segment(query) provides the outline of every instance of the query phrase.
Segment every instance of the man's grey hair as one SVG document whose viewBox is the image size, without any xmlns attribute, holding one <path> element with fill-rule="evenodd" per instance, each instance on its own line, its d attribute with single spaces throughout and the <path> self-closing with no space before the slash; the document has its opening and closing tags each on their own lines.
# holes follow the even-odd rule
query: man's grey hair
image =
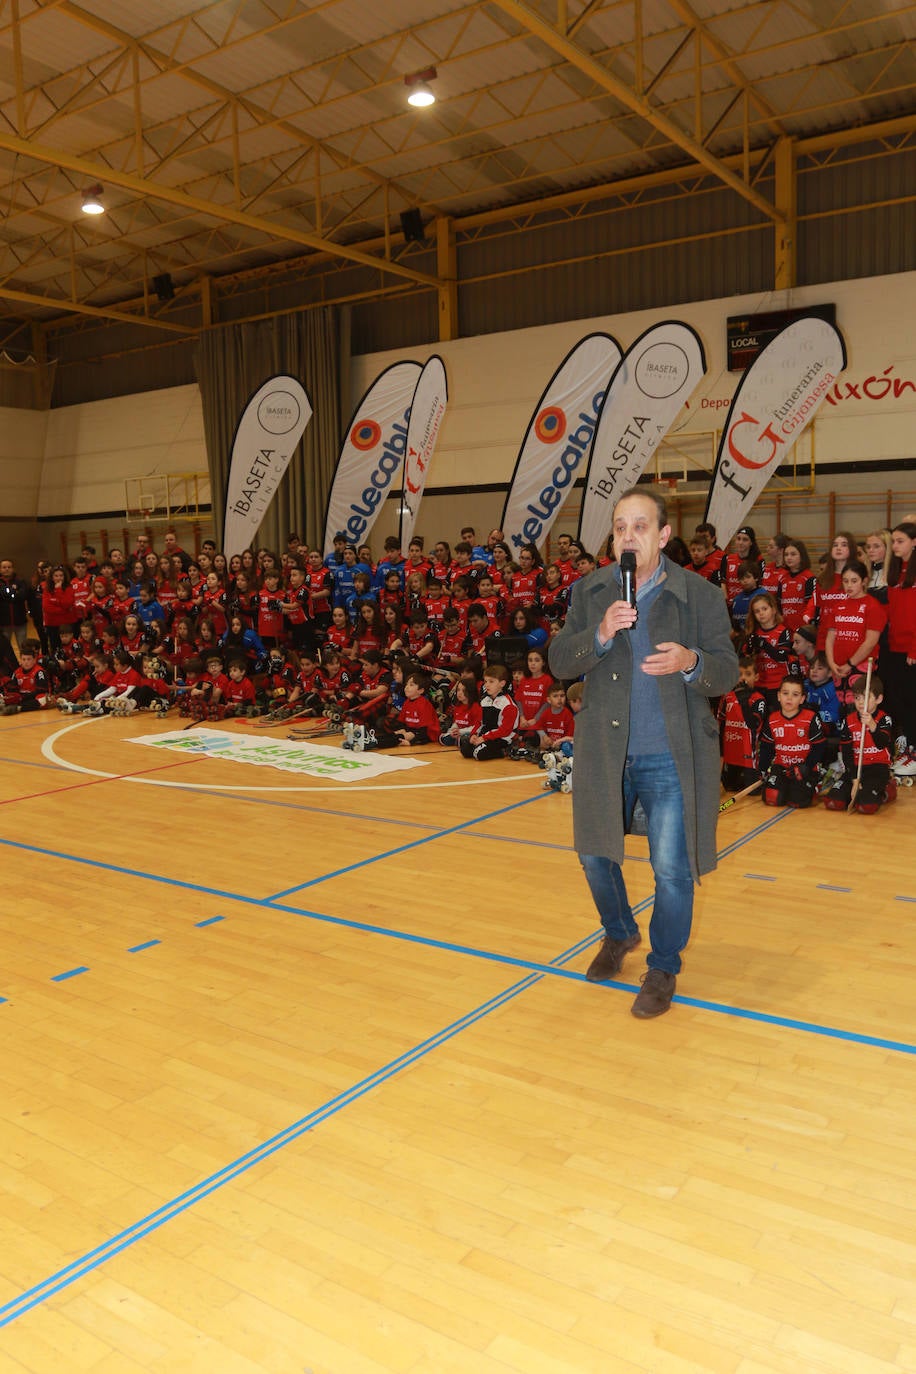
<svg viewBox="0 0 916 1374">
<path fill-rule="evenodd" d="M 621 503 L 630 498 L 637 497 L 643 497 L 653 502 L 656 507 L 659 527 L 660 529 L 669 523 L 668 518 L 667 504 L 663 496 L 649 488 L 636 486 L 625 490 L 620 496 L 615 504 L 614 514 Z"/>
</svg>

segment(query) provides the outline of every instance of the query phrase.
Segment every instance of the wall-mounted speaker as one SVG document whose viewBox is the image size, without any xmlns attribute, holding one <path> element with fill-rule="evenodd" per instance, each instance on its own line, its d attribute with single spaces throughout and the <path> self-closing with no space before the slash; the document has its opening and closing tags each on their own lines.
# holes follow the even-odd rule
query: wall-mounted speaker
<svg viewBox="0 0 916 1374">
<path fill-rule="evenodd" d="M 167 301 L 173 299 L 175 295 L 175 289 L 170 272 L 155 276 L 152 280 L 152 285 L 157 297 L 161 301 Z"/>
<path fill-rule="evenodd" d="M 423 242 L 425 238 L 423 220 L 420 210 L 416 208 L 411 208 L 400 213 L 401 228 L 405 242 Z"/>
</svg>

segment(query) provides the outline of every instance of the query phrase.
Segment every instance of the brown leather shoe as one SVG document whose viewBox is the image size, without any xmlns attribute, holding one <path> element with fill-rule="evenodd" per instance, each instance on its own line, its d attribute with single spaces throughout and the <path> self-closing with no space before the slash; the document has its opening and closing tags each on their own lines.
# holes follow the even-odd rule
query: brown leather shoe
<svg viewBox="0 0 916 1374">
<path fill-rule="evenodd" d="M 631 1009 L 633 1015 L 642 1019 L 656 1017 L 668 1011 L 675 991 L 676 975 L 656 969 L 649 969 L 641 981 L 641 988 L 635 999 Z"/>
<path fill-rule="evenodd" d="M 606 936 L 586 972 L 587 981 L 602 981 L 610 979 L 620 970 L 625 955 L 641 943 L 641 935 L 638 931 L 635 935 L 623 940 L 614 940 Z"/>
</svg>

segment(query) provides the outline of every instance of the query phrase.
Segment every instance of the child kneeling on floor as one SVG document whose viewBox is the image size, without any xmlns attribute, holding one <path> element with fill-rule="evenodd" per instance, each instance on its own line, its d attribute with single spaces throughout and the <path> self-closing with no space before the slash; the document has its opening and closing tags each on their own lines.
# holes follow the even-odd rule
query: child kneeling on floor
<svg viewBox="0 0 916 1374">
<path fill-rule="evenodd" d="M 858 762 L 861 750 L 862 765 L 860 783 L 856 792 L 854 809 L 861 814 L 875 814 L 882 803 L 896 801 L 897 785 L 891 774 L 891 767 L 894 733 L 891 718 L 883 709 L 883 684 L 876 675 L 872 675 L 870 689 L 866 697 L 866 676 L 858 676 L 849 684 L 855 706 L 847 715 L 840 728 L 839 739 L 845 772 L 831 787 L 824 800 L 825 808 L 831 810 L 846 810 L 851 799 L 853 784 L 858 772 Z"/>
<path fill-rule="evenodd" d="M 805 687 L 802 679 L 786 674 L 778 688 L 777 697 L 778 709 L 767 716 L 760 733 L 759 764 L 764 783 L 762 799 L 766 805 L 802 808 L 810 806 L 815 796 L 821 773 L 821 765 L 824 746 L 824 731 L 817 712 L 804 705 Z"/>
<path fill-rule="evenodd" d="M 412 670 L 405 675 L 403 683 L 404 702 L 396 716 L 388 718 L 365 731 L 361 743 L 363 749 L 410 747 L 428 743 L 438 743 L 441 726 L 437 714 L 427 695 L 429 680 L 426 674 L 418 670 Z"/>
</svg>

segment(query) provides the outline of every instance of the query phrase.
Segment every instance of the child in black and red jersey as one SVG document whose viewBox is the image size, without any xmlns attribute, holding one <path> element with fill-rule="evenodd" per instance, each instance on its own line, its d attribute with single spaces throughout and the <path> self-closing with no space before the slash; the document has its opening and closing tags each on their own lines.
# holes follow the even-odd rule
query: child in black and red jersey
<svg viewBox="0 0 916 1374">
<path fill-rule="evenodd" d="M 323 709 L 322 692 L 326 687 L 326 680 L 315 655 L 304 650 L 299 656 L 299 670 L 295 684 L 289 694 L 288 704 L 304 714 L 317 715 L 321 714 Z"/>
<path fill-rule="evenodd" d="M 57 705 L 59 710 L 71 713 L 88 712 L 92 707 L 94 697 L 113 682 L 114 672 L 111 661 L 101 650 L 94 650 L 89 656 L 89 660 L 83 675 L 69 692 L 58 698 Z"/>
<path fill-rule="evenodd" d="M 452 701 L 448 712 L 449 720 L 448 726 L 440 735 L 440 745 L 457 746 L 462 738 L 469 736 L 479 728 L 482 718 L 481 707 L 474 691 L 466 680 L 459 678 L 453 690 Z"/>
<path fill-rule="evenodd" d="M 573 713 L 567 704 L 566 690 L 561 682 L 552 680 L 547 692 L 547 699 L 534 720 L 534 726 L 538 733 L 539 746 L 543 750 L 557 750 L 565 743 L 573 744 L 575 722 Z"/>
<path fill-rule="evenodd" d="M 429 668 L 435 661 L 439 646 L 437 636 L 430 625 L 425 607 L 421 607 L 409 612 L 407 634 L 403 647 L 406 654 L 414 662 Z"/>
<path fill-rule="evenodd" d="M 360 657 L 360 674 L 351 680 L 345 694 L 346 705 L 345 712 L 351 720 L 362 722 L 370 721 L 386 710 L 390 687 L 390 675 L 384 668 L 380 653 L 375 650 L 369 650 Z"/>
<path fill-rule="evenodd" d="M 361 742 L 364 749 L 403 747 L 439 742 L 440 726 L 437 714 L 426 693 L 430 682 L 422 671 L 410 671 L 404 678 L 404 703 L 393 722 L 378 723 L 367 731 Z"/>
<path fill-rule="evenodd" d="M 778 688 L 786 675 L 801 678 L 797 657 L 792 649 L 791 634 L 784 624 L 775 598 L 769 593 L 758 593 L 752 599 L 746 622 L 746 633 L 742 653 L 755 656 L 757 673 L 757 689 L 765 698 L 770 710 L 776 709 Z"/>
<path fill-rule="evenodd" d="M 213 682 L 205 673 L 203 661 L 199 657 L 195 656 L 185 660 L 183 680 L 176 686 L 176 694 L 179 700 L 179 715 L 201 719 L 206 716 L 209 706 L 209 700 Z"/>
<path fill-rule="evenodd" d="M 4 688 L 3 714 L 12 714 L 46 709 L 53 704 L 48 678 L 40 659 L 40 642 L 28 638 L 21 646 L 19 662 Z"/>
<path fill-rule="evenodd" d="M 304 569 L 297 565 L 292 565 L 288 572 L 288 588 L 282 605 L 294 650 L 299 653 L 306 651 L 311 655 L 317 651 L 317 643 L 315 629 L 311 616 L 311 594 Z"/>
<path fill-rule="evenodd" d="M 467 633 L 461 626 L 459 611 L 450 605 L 443 611 L 443 631 L 439 640 L 438 653 L 435 660 L 436 668 L 448 674 L 456 674 L 468 651 Z"/>
<path fill-rule="evenodd" d="M 348 660 L 344 660 L 336 649 L 329 647 L 324 650 L 322 658 L 322 669 L 323 685 L 319 692 L 322 710 L 341 708 L 349 704 L 349 687 L 353 669 Z"/>
<path fill-rule="evenodd" d="M 500 632 L 495 622 L 491 621 L 484 606 L 476 601 L 470 604 L 468 611 L 468 642 L 470 651 L 485 660 L 487 656 L 487 645 L 490 640 L 500 638 Z"/>
<path fill-rule="evenodd" d="M 739 791 L 759 780 L 758 759 L 758 744 L 761 728 L 768 713 L 765 699 L 756 689 L 756 660 L 749 655 L 739 658 L 739 682 L 735 688 L 720 699 L 718 711 L 722 760 L 721 781 L 727 791 Z"/>
<path fill-rule="evenodd" d="M 486 665 L 483 676 L 484 692 L 480 702 L 482 719 L 480 725 L 475 732 L 460 740 L 460 749 L 463 756 L 481 761 L 505 757 L 509 747 L 516 736 L 519 717 L 518 707 L 506 690 L 509 679 L 509 670 L 502 664 Z"/>
<path fill-rule="evenodd" d="M 474 604 L 482 606 L 488 619 L 500 630 L 504 628 L 506 617 L 505 605 L 498 593 L 489 572 L 483 572 L 480 578 L 477 595 Z"/>
<path fill-rule="evenodd" d="M 331 622 L 324 636 L 324 644 L 340 653 L 342 657 L 351 664 L 355 662 L 356 654 L 356 647 L 353 635 L 345 609 L 340 606 L 333 608 Z"/>
<path fill-rule="evenodd" d="M 427 580 L 427 594 L 424 602 L 430 625 L 438 634 L 442 630 L 445 612 L 449 605 L 449 599 L 443 588 L 443 583 L 439 578 L 430 576 Z"/>
<path fill-rule="evenodd" d="M 285 705 L 295 684 L 296 676 L 296 669 L 284 648 L 274 648 L 270 650 L 264 672 L 257 680 L 256 689 L 257 704 L 265 709 L 272 710 Z"/>
<path fill-rule="evenodd" d="M 767 717 L 761 729 L 759 751 L 759 767 L 764 779 L 763 803 L 773 806 L 809 807 L 814 798 L 820 777 L 824 740 L 823 728 L 816 711 L 804 705 L 805 684 L 799 679 L 787 674 L 778 688 L 778 709 Z"/>
<path fill-rule="evenodd" d="M 857 775 L 860 747 L 862 751 L 862 767 L 860 785 L 856 793 L 855 810 L 862 814 L 875 814 L 882 803 L 896 800 L 897 785 L 891 774 L 894 728 L 890 717 L 883 709 L 883 683 L 874 673 L 866 700 L 866 676 L 856 677 L 850 685 L 855 707 L 846 716 L 841 728 L 840 739 L 845 771 L 825 796 L 825 808 L 831 810 L 845 810 L 851 800 L 853 783 Z"/>
<path fill-rule="evenodd" d="M 562 571 L 556 564 L 551 563 L 544 569 L 544 584 L 539 591 L 537 610 L 540 617 L 547 622 L 551 634 L 559 631 L 567 614 L 570 593 L 568 587 L 564 585 Z"/>
<path fill-rule="evenodd" d="M 257 634 L 267 649 L 280 645 L 284 639 L 283 594 L 280 587 L 280 571 L 275 568 L 268 568 L 264 574 L 264 584 L 257 596 Z"/>
</svg>

